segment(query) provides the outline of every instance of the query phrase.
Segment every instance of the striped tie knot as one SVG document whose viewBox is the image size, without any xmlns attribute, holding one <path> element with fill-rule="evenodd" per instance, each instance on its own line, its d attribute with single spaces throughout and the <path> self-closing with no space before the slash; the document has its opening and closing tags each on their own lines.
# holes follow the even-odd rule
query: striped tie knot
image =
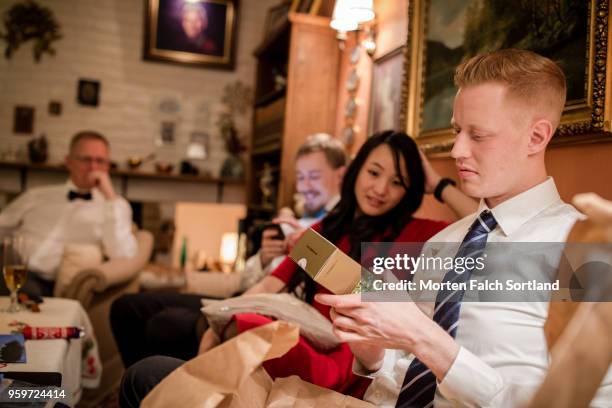
<svg viewBox="0 0 612 408">
<path fill-rule="evenodd" d="M 483 210 L 472 224 L 469 230 L 468 235 L 473 232 L 481 234 L 486 232 L 487 234 L 495 229 L 497 225 L 497 222 L 494 217 L 490 210 Z"/>
</svg>

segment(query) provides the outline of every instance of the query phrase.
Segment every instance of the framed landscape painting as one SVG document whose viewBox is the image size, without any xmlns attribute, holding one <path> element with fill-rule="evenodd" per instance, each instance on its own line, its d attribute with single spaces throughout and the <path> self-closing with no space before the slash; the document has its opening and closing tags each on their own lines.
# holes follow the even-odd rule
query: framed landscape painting
<svg viewBox="0 0 612 408">
<path fill-rule="evenodd" d="M 474 0 L 412 0 L 409 6 L 409 18 L 408 43 L 410 48 L 406 55 L 405 93 L 406 97 L 406 129 L 430 153 L 445 153 L 449 151 L 454 140 L 450 127 L 453 100 L 456 92 L 453 82 L 454 69 L 462 61 L 482 52 L 505 48 L 517 48 L 528 49 L 548 57 L 559 63 L 566 75 L 568 87 L 567 100 L 560 127 L 552 143 L 578 143 L 610 139 L 609 125 L 604 122 L 605 111 L 610 109 L 606 89 L 609 10 L 607 0 L 542 0 L 536 1 Z"/>
</svg>

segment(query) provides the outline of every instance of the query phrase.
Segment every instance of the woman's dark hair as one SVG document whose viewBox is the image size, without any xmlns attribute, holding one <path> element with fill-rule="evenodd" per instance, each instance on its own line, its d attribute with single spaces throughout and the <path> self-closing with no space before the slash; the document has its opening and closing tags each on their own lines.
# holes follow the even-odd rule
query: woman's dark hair
<svg viewBox="0 0 612 408">
<path fill-rule="evenodd" d="M 348 254 L 353 259 L 360 263 L 361 242 L 375 241 L 394 241 L 399 235 L 421 204 L 424 196 L 425 178 L 421 159 L 417 145 L 405 132 L 384 131 L 375 134 L 366 140 L 349 166 L 344 177 L 341 190 L 341 200 L 322 222 L 322 235 L 335 244 L 347 233 L 350 238 L 350 249 Z M 403 157 L 408 173 L 409 181 L 408 185 L 401 176 L 400 179 L 406 193 L 400 202 L 388 212 L 376 217 L 364 215 L 354 218 L 358 207 L 355 191 L 356 181 L 362 167 L 373 150 L 385 143 L 391 150 L 397 174 L 402 174 L 400 170 L 400 157 Z M 294 291 L 304 283 L 300 296 L 307 302 L 311 304 L 316 292 L 316 283 L 299 267 L 298 272 L 294 274 L 287 286 L 289 291 Z"/>
</svg>

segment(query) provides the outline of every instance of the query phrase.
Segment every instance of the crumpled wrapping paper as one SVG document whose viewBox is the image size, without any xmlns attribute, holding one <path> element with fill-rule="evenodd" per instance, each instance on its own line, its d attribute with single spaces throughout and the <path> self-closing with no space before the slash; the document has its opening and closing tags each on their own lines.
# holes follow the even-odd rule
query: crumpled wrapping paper
<svg viewBox="0 0 612 408">
<path fill-rule="evenodd" d="M 298 377 L 278 378 L 274 382 L 261 366 L 264 361 L 282 356 L 298 342 L 299 330 L 296 325 L 281 321 L 271 323 L 245 332 L 193 359 L 174 371 L 153 389 L 141 404 L 143 408 L 189 407 L 212 408 L 309 408 L 313 407 L 362 408 L 374 408 L 371 404 L 303 381 Z"/>
</svg>

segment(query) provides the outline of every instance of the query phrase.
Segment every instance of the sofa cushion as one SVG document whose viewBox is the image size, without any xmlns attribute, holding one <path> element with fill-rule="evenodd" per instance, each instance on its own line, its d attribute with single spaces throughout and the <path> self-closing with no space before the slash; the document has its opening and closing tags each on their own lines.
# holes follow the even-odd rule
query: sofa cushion
<svg viewBox="0 0 612 408">
<path fill-rule="evenodd" d="M 94 268 L 102 264 L 103 258 L 102 250 L 98 245 L 88 244 L 67 244 L 64 248 L 64 250 L 57 276 L 54 292 L 54 296 L 62 296 L 64 290 L 71 282 L 74 277 L 82 270 Z"/>
</svg>

